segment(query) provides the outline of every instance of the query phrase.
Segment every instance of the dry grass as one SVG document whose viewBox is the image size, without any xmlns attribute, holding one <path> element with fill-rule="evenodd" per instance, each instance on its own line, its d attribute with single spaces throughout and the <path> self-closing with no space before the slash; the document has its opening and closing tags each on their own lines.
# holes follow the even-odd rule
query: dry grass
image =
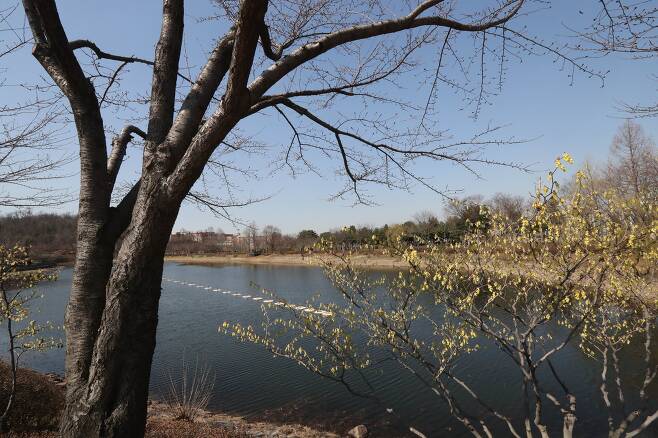
<svg viewBox="0 0 658 438">
<path fill-rule="evenodd" d="M 216 426 L 206 423 L 196 423 L 184 420 L 179 420 L 158 418 L 149 420 L 147 424 L 145 437 L 148 438 L 245 438 L 249 436 L 239 429 L 220 426 Z"/>
<path fill-rule="evenodd" d="M 42 433 L 49 431 L 57 431 L 59 424 L 59 416 L 64 404 L 64 388 L 58 385 L 47 376 L 25 368 L 19 368 L 17 375 L 17 387 L 16 398 L 9 416 L 9 426 L 12 431 L 21 432 L 29 432 L 33 435 L 22 435 L 26 436 L 49 436 L 47 435 L 35 435 L 35 431 Z M 0 360 L 0 406 L 5 407 L 10 392 L 11 378 L 10 368 L 6 362 Z"/>
<path fill-rule="evenodd" d="M 169 438 L 211 436 L 244 438 L 244 437 L 295 438 L 339 438 L 337 434 L 325 431 L 321 431 L 299 424 L 294 424 L 248 420 L 243 417 L 222 413 L 204 411 L 200 413 L 195 422 L 174 419 L 171 409 L 163 402 L 152 400 L 149 405 L 149 418 L 147 428 L 147 436 L 164 437 Z"/>
<path fill-rule="evenodd" d="M 239 429 L 235 428 L 220 427 L 205 423 L 193 423 L 188 421 L 158 418 L 148 420 L 146 428 L 145 438 L 246 438 L 249 436 Z M 56 438 L 59 436 L 57 432 L 51 431 L 33 431 L 31 432 L 20 432 L 16 433 L 12 432 L 11 438 Z"/>
<path fill-rule="evenodd" d="M 183 358 L 183 363 L 180 381 L 177 384 L 171 374 L 169 376 L 170 383 L 168 396 L 165 401 L 176 419 L 194 421 L 200 413 L 204 411 L 207 407 L 213 394 L 215 380 L 215 376 L 208 364 L 200 361 L 198 356 L 193 366 Z"/>
</svg>

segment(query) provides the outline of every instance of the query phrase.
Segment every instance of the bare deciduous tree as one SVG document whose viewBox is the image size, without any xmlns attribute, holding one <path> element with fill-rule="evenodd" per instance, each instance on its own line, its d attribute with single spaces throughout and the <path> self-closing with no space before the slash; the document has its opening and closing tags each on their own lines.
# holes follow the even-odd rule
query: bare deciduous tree
<svg viewBox="0 0 658 438">
<path fill-rule="evenodd" d="M 627 195 L 636 195 L 654 193 L 653 199 L 658 198 L 658 151 L 652 139 L 648 137 L 640 125 L 627 119 L 619 129 L 613 140 L 611 147 L 611 157 L 604 175 L 607 182 L 613 185 Z"/>
<path fill-rule="evenodd" d="M 527 207 L 527 202 L 523 197 L 501 193 L 496 193 L 488 203 L 493 211 L 505 217 L 511 221 L 519 220 L 525 212 Z"/>
<path fill-rule="evenodd" d="M 53 159 L 62 140 L 61 133 L 55 122 L 58 118 L 59 112 L 55 106 L 56 98 L 44 97 L 38 88 L 13 101 L 4 100 L 0 105 L 0 206 L 19 208 L 56 205 L 62 203 L 66 198 L 65 194 L 44 182 L 61 177 L 54 172 L 70 161 L 68 157 Z M 15 29 L 9 22 L 10 17 L 16 13 L 17 5 L 6 8 L 0 7 L 0 60 L 9 62 L 12 55 L 26 46 L 27 42 L 19 29 Z M 0 64 L 0 87 L 7 87 L 6 68 Z"/>
<path fill-rule="evenodd" d="M 243 236 L 247 239 L 245 251 L 254 251 L 258 249 L 258 227 L 255 222 L 251 222 L 245 229 L 243 232 Z"/>
<path fill-rule="evenodd" d="M 272 225 L 268 225 L 263 228 L 262 232 L 265 246 L 268 251 L 272 253 L 277 249 L 281 242 L 282 238 L 282 234 L 280 229 Z"/>
<path fill-rule="evenodd" d="M 491 0 L 476 7 L 456 1 L 430 0 L 394 3 L 376 0 L 358 3 L 339 0 L 222 0 L 220 17 L 229 29 L 217 42 L 194 80 L 178 73 L 184 30 L 184 0 L 164 0 L 161 32 L 153 60 L 113 54 L 89 40 L 69 41 L 54 0 L 22 0 L 33 37 L 35 57 L 69 101 L 78 136 L 80 152 L 80 190 L 76 264 L 67 313 L 67 401 L 61 428 L 62 437 L 139 436 L 144 432 L 149 374 L 154 351 L 164 252 L 180 207 L 208 165 L 222 152 L 241 150 L 235 126 L 243 119 L 265 113 L 276 116 L 291 128 L 292 140 L 283 152 L 282 164 L 295 171 L 299 165 L 315 171 L 314 158 L 335 158 L 348 184 L 335 195 L 354 194 L 358 201 L 367 202 L 361 189 L 364 183 L 382 183 L 390 187 L 409 187 L 413 182 L 440 191 L 413 171 L 412 164 L 419 159 L 453 162 L 470 170 L 472 164 L 506 164 L 484 156 L 483 147 L 502 142 L 494 137 L 495 127 L 468 140 L 451 143 L 430 124 L 439 83 L 462 91 L 476 113 L 491 98 L 486 62 L 504 63 L 511 55 L 549 54 L 589 74 L 597 74 L 549 45 L 531 38 L 514 20 L 523 18 L 525 0 Z M 121 67 L 137 63 L 153 68 L 146 127 L 127 126 L 108 144 L 102 110 Z M 425 45 L 437 47 L 437 56 L 428 78 L 430 86 L 424 106 L 391 97 L 391 89 L 414 80 L 423 70 L 418 50 Z M 117 174 L 128 144 L 136 136 L 144 139 L 141 176 L 116 205 L 111 204 Z M 118 65 L 100 86 L 77 58 L 83 50 L 92 55 L 94 62 Z M 339 100 L 362 110 L 348 116 L 326 110 Z M 443 68 L 448 61 L 463 68 L 461 79 L 451 78 Z M 189 83 L 186 95 L 177 103 L 177 83 Z M 409 112 L 417 127 L 401 124 L 402 113 Z M 381 116 L 382 107 L 397 108 L 390 117 Z M 475 45 L 462 46 L 462 40 L 475 40 Z"/>
</svg>

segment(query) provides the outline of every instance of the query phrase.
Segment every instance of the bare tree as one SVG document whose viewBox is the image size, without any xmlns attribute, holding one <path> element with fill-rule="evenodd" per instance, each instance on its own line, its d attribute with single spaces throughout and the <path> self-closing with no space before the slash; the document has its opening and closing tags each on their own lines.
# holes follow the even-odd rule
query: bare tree
<svg viewBox="0 0 658 438">
<path fill-rule="evenodd" d="M 439 219 L 433 212 L 428 210 L 424 210 L 414 215 L 414 219 L 417 224 L 421 226 L 423 225 L 430 226 L 435 226 L 439 223 Z"/>
<path fill-rule="evenodd" d="M 263 228 L 262 232 L 265 246 L 268 251 L 272 253 L 277 249 L 281 242 L 282 238 L 281 230 L 279 228 L 272 225 L 268 225 Z"/>
<path fill-rule="evenodd" d="M 43 96 L 37 89 L 25 94 L 24 98 L 12 102 L 5 99 L 0 105 L 0 206 L 21 208 L 61 204 L 67 197 L 63 191 L 54 189 L 51 183 L 45 182 L 64 176 L 54 172 L 71 161 L 69 157 L 53 158 L 62 140 L 61 132 L 56 123 L 60 113 L 55 105 L 57 98 Z M 18 5 L 5 8 L 0 6 L 0 61 L 9 65 L 12 54 L 24 48 L 27 42 L 20 30 L 12 27 L 9 20 L 16 12 Z M 7 86 L 6 67 L 0 66 L 0 87 Z"/>
<path fill-rule="evenodd" d="M 493 211 L 500 214 L 509 220 L 512 221 L 519 220 L 526 210 L 527 206 L 527 202 L 523 197 L 501 193 L 496 193 L 488 203 Z"/>
<path fill-rule="evenodd" d="M 464 221 L 469 221 L 475 223 L 481 215 L 482 210 L 485 206 L 484 197 L 481 195 L 472 195 L 459 199 L 451 200 L 445 204 L 445 210 L 449 217 L 454 217 Z"/>
<path fill-rule="evenodd" d="M 246 251 L 254 251 L 258 249 L 258 233 L 259 229 L 256 223 L 252 221 L 244 230 L 243 235 L 247 238 L 247 242 Z"/>
<path fill-rule="evenodd" d="M 652 139 L 648 137 L 640 125 L 631 120 L 626 120 L 619 129 L 613 140 L 611 147 L 611 157 L 604 175 L 608 184 L 613 185 L 624 193 L 637 196 L 642 193 L 658 192 L 658 151 Z"/>
<path fill-rule="evenodd" d="M 61 427 L 62 437 L 139 436 L 144 433 L 149 376 L 155 341 L 164 252 L 181 204 L 211 161 L 241 149 L 236 126 L 241 120 L 261 114 L 277 117 L 291 128 L 292 140 L 283 152 L 282 164 L 295 171 L 298 164 L 315 171 L 314 159 L 335 158 L 348 184 L 335 195 L 353 194 L 363 203 L 363 183 L 382 183 L 390 187 L 408 187 L 413 183 L 441 192 L 411 169 L 417 159 L 452 162 L 472 170 L 471 165 L 501 163 L 485 156 L 482 148 L 502 141 L 493 137 L 496 127 L 465 141 L 450 142 L 430 124 L 440 82 L 463 91 L 475 114 L 490 98 L 487 62 L 502 63 L 512 55 L 549 54 L 587 73 L 587 68 L 547 44 L 533 40 L 516 21 L 525 17 L 525 0 L 492 0 L 476 7 L 456 1 L 429 0 L 395 3 L 375 0 L 364 2 L 313 0 L 222 0 L 220 17 L 229 29 L 217 42 L 194 80 L 178 72 L 184 31 L 184 0 L 163 0 L 162 28 L 153 60 L 109 53 L 91 40 L 69 41 L 54 0 L 22 0 L 33 38 L 34 56 L 68 100 L 77 131 L 80 151 L 80 191 L 76 264 L 67 313 L 67 400 Z M 123 65 L 142 64 L 153 69 L 146 127 L 127 126 L 107 144 L 102 109 Z M 438 53 L 434 68 L 430 68 L 428 99 L 422 107 L 391 96 L 390 88 L 411 81 L 423 70 L 418 51 L 423 46 L 436 46 Z M 144 140 L 141 176 L 115 206 L 111 202 L 117 175 L 129 142 L 136 136 Z M 92 56 L 93 64 L 118 65 L 97 82 L 97 70 L 88 71 L 78 58 L 83 51 Z M 331 103 L 342 100 L 362 109 L 354 115 L 330 114 Z M 464 68 L 461 79 L 450 78 L 442 68 L 449 61 Z M 399 120 L 401 112 L 409 113 L 418 126 L 403 127 Z M 187 91 L 177 103 L 177 83 L 187 83 Z M 389 117 L 382 117 L 382 107 L 398 109 Z M 476 41 L 476 45 L 464 45 L 460 39 Z"/>
</svg>

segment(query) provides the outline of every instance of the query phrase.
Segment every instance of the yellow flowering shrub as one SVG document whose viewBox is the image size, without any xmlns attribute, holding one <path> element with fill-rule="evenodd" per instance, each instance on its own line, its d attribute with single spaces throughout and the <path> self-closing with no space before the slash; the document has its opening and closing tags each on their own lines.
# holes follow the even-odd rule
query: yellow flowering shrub
<svg viewBox="0 0 658 438">
<path fill-rule="evenodd" d="M 490 436 L 495 422 L 515 436 L 572 436 L 577 421 L 579 401 L 553 363 L 565 347 L 576 348 L 601 367 L 602 383 L 598 391 L 608 411 L 610 436 L 635 436 L 645 431 L 658 416 L 658 406 L 647 394 L 657 372 L 651 336 L 656 330 L 658 246 L 658 206 L 642 194 L 630 198 L 612 190 L 598 191 L 586 172 L 578 172 L 572 188 L 563 194 L 554 174 L 574 161 L 566 152 L 556 160 L 555 169 L 537 187 L 530 212 L 517 221 L 486 211 L 486 221 L 478 221 L 459 241 L 448 243 L 416 238 L 412 244 L 402 236 L 382 242 L 388 254 L 396 255 L 407 263 L 409 268 L 394 275 L 374 276 L 353 267 L 349 255 L 338 253 L 325 265 L 325 272 L 345 299 L 345 303 L 313 304 L 330 316 L 295 311 L 270 320 L 268 306 L 264 304 L 265 320 L 261 329 L 225 323 L 220 330 L 245 341 L 260 343 L 276 355 L 288 357 L 316 373 L 340 382 L 356 393 L 348 374 L 367 380 L 362 371 L 388 359 L 397 362 L 403 369 L 420 376 L 449 407 L 451 414 L 475 436 Z M 524 416 L 505 409 L 481 397 L 471 383 L 458 374 L 459 360 L 481 347 L 483 341 L 495 344 L 509 358 L 508 365 L 518 369 Z M 619 379 L 620 354 L 632 342 L 644 344 L 643 357 L 637 360 L 644 372 L 639 388 L 626 386 Z M 561 393 L 551 393 L 545 381 L 547 375 L 561 386 Z M 550 431 L 547 418 L 558 416 L 563 427 Z M 420 324 L 431 327 L 431 336 L 421 335 L 413 329 Z M 322 241 L 322 250 L 332 252 L 332 242 Z M 482 408 L 476 413 L 468 410 L 474 403 Z M 634 399 L 633 410 L 623 401 Z"/>
</svg>

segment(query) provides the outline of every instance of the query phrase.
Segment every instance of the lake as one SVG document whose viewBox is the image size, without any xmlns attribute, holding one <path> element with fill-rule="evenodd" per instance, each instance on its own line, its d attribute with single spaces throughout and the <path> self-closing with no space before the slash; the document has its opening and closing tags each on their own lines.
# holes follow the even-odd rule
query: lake
<svg viewBox="0 0 658 438">
<path fill-rule="evenodd" d="M 241 343 L 218 332 L 219 325 L 225 320 L 258 326 L 261 314 L 259 301 L 184 284 L 192 283 L 249 295 L 259 295 L 259 286 L 269 288 L 291 303 L 302 304 L 314 294 L 319 294 L 323 302 L 342 300 L 320 268 L 301 266 L 230 265 L 218 267 L 189 266 L 166 263 L 164 277 L 182 282 L 163 281 L 156 349 L 151 376 L 151 396 L 157 398 L 165 397 L 171 379 L 180 379 L 183 362 L 194 363 L 198 358 L 210 365 L 216 377 L 215 390 L 209 408 L 250 417 L 304 423 L 327 427 L 342 432 L 359 423 L 364 423 L 375 431 L 375 436 L 413 436 L 408 431 L 410 425 L 429 436 L 470 436 L 461 424 L 451 419 L 446 406 L 437 396 L 408 373 L 391 366 L 371 377 L 378 388 L 379 402 L 353 396 L 339 384 L 321 378 L 286 359 L 276 358 L 259 346 Z M 576 436 L 607 436 L 605 411 L 598 392 L 600 368 L 574 348 L 564 348 L 555 364 L 558 370 L 567 371 L 568 383 L 578 397 Z M 514 410 L 518 403 L 519 377 L 516 370 L 508 365 L 509 359 L 490 345 L 467 357 L 460 365 L 460 375 L 468 378 L 489 399 L 499 406 Z M 39 303 L 37 319 L 62 324 L 73 270 L 64 268 L 55 282 L 39 286 L 45 297 Z M 25 355 L 23 364 L 43 372 L 64 373 L 64 350 Z M 631 375 L 623 377 L 631 384 L 639 378 Z M 655 399 L 658 395 L 655 385 L 652 389 Z M 501 428 L 502 436 L 509 435 Z"/>
</svg>

